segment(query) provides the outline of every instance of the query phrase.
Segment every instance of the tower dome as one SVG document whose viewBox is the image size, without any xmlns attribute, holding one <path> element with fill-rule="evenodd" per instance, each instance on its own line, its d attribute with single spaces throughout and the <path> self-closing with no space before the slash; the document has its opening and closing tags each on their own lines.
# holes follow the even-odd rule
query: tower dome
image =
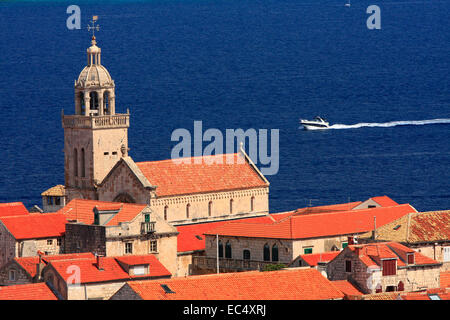
<svg viewBox="0 0 450 320">
<path fill-rule="evenodd" d="M 114 82 L 106 68 L 101 64 L 101 50 L 96 44 L 95 35 L 92 38 L 92 44 L 87 50 L 87 66 L 81 71 L 74 87 L 83 88 L 96 86 L 101 87 L 107 86 L 108 87 L 114 86 Z"/>
</svg>

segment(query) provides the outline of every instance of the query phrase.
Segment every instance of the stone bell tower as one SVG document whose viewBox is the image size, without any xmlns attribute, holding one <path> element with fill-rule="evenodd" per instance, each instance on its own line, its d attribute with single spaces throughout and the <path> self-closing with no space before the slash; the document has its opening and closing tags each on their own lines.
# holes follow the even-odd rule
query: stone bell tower
<svg viewBox="0 0 450 320">
<path fill-rule="evenodd" d="M 108 71 L 101 63 L 101 50 L 96 44 L 96 39 L 93 34 L 91 44 L 87 51 L 87 65 L 81 72 L 75 83 L 75 114 L 69 115 L 62 114 L 62 125 L 64 129 L 65 177 L 65 188 L 68 201 L 75 198 L 97 199 L 97 186 L 121 158 L 128 155 L 128 139 L 127 132 L 129 125 L 129 111 L 125 114 L 117 114 L 115 108 L 115 84 Z"/>
</svg>

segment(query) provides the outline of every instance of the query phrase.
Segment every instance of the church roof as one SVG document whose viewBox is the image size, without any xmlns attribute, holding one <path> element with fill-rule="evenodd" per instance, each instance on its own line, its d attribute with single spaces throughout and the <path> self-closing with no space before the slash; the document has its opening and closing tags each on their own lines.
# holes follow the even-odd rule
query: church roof
<svg viewBox="0 0 450 320">
<path fill-rule="evenodd" d="M 159 197 L 188 194 L 214 192 L 230 190 L 255 188 L 256 187 L 265 187 L 269 185 L 267 181 L 248 160 L 242 153 L 225 155 L 216 155 L 188 158 L 184 158 L 183 162 L 171 159 L 159 161 L 137 162 L 136 165 L 151 185 L 157 186 L 156 192 Z M 227 161 L 227 157 L 231 157 L 232 161 Z"/>
</svg>

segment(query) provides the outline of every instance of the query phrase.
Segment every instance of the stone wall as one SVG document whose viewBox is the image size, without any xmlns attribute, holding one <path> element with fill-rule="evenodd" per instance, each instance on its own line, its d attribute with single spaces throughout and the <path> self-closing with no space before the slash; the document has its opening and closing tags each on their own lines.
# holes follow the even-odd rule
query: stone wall
<svg viewBox="0 0 450 320">
<path fill-rule="evenodd" d="M 96 253 L 100 255 L 106 255 L 106 244 L 105 227 L 96 225 L 88 225 L 73 223 L 66 223 L 65 246 L 65 253 L 76 253 L 91 252 Z"/>
<path fill-rule="evenodd" d="M 5 286 L 10 285 L 27 284 L 32 283 L 32 280 L 26 271 L 19 265 L 13 260 L 4 265 L 0 270 L 0 286 L 7 285 Z M 12 269 L 15 273 L 15 280 L 10 280 L 9 278 L 9 274 Z"/>
</svg>

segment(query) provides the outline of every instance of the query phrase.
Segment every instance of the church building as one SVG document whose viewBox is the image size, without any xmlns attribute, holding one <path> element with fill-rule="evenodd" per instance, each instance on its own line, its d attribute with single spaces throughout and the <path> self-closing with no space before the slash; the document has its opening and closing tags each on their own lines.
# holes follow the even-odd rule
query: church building
<svg viewBox="0 0 450 320">
<path fill-rule="evenodd" d="M 107 69 L 102 65 L 101 50 L 97 45 L 96 38 L 92 36 L 92 44 L 87 50 L 87 64 L 79 75 L 74 85 L 75 113 L 71 115 L 62 114 L 62 125 L 64 130 L 65 178 L 65 194 L 67 203 L 74 199 L 84 199 L 147 204 L 167 221 L 179 224 L 256 215 L 268 214 L 269 183 L 242 148 L 235 154 L 202 156 L 200 160 L 195 158 L 181 162 L 172 159 L 157 161 L 135 162 L 128 154 L 128 128 L 130 124 L 130 113 L 116 113 L 115 98 L 115 84 Z"/>
</svg>

